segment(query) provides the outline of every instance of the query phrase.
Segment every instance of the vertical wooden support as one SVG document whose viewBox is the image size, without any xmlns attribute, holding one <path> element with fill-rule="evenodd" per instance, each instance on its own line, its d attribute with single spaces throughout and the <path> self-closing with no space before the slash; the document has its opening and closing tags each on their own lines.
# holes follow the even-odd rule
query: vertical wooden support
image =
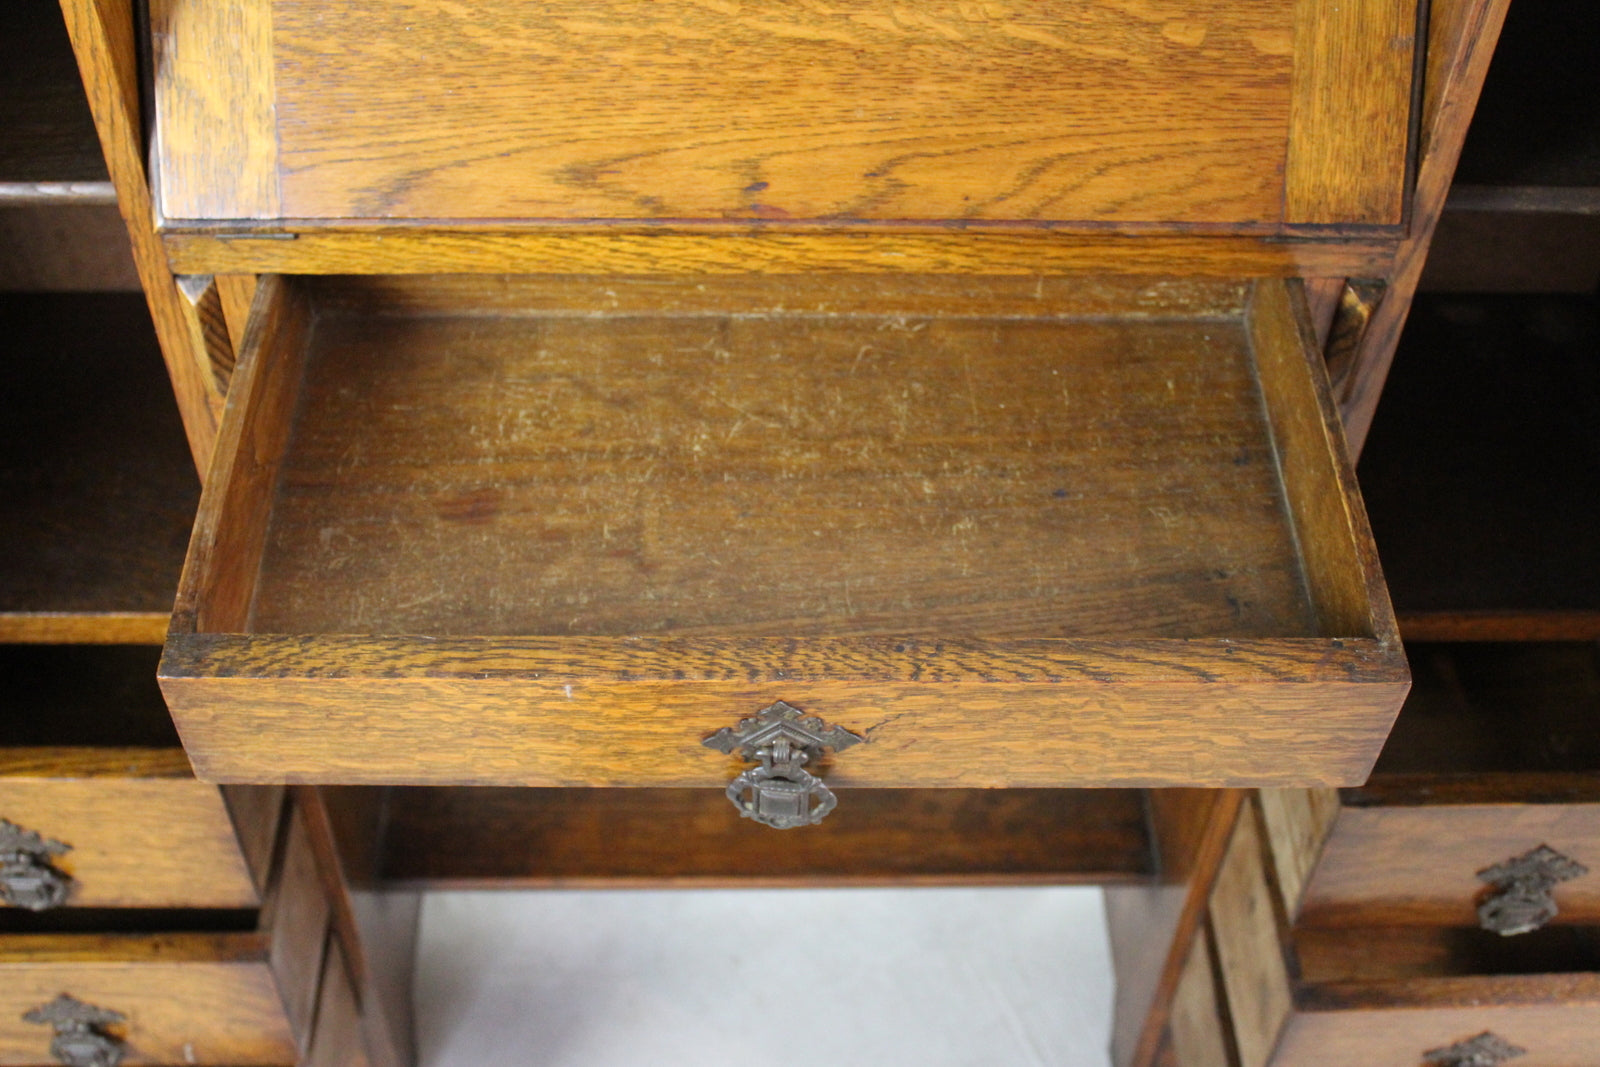
<svg viewBox="0 0 1600 1067">
<path fill-rule="evenodd" d="M 1344 278 L 1305 278 L 1304 286 L 1319 351 L 1325 351 L 1334 319 L 1345 284 Z"/>
<path fill-rule="evenodd" d="M 233 352 L 237 354 L 241 350 L 250 308 L 254 298 L 258 279 L 254 274 L 224 274 L 214 276 Z"/>
<path fill-rule="evenodd" d="M 1420 158 L 1409 236 L 1401 243 L 1383 303 L 1376 309 L 1355 354 L 1341 410 L 1352 455 L 1360 455 L 1442 210 L 1510 0 L 1432 0 L 1431 8 Z"/>
<path fill-rule="evenodd" d="M 1248 804 L 1237 821 L 1210 899 L 1210 919 L 1215 936 L 1217 960 L 1241 1067 L 1266 1067 L 1292 1007 L 1290 976 L 1283 952 L 1278 913 L 1267 874 L 1267 857 L 1253 806 Z"/>
<path fill-rule="evenodd" d="M 204 475 L 214 446 L 219 418 L 195 349 L 187 305 L 174 282 L 157 236 L 148 180 L 144 169 L 132 0 L 60 0 L 118 202 L 131 241 L 135 265 L 147 299 L 197 469 Z"/>
<path fill-rule="evenodd" d="M 198 362 L 201 381 L 206 392 L 207 402 L 219 424 L 229 379 L 233 370 L 235 355 L 218 287 L 212 275 L 185 275 L 174 278 L 184 302 L 189 337 L 187 347 Z"/>
<path fill-rule="evenodd" d="M 1341 407 L 1346 401 L 1352 384 L 1356 361 L 1368 328 L 1385 293 L 1385 287 L 1381 282 L 1351 280 L 1342 285 L 1324 344 L 1324 348 L 1332 396 Z"/>
</svg>

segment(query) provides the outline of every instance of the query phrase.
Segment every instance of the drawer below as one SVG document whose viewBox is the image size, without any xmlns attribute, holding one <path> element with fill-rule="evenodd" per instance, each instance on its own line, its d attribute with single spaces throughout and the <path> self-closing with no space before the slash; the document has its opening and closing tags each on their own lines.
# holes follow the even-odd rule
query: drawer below
<svg viewBox="0 0 1600 1067">
<path fill-rule="evenodd" d="M 23 1016 L 67 994 L 79 1002 L 122 1015 L 122 1020 L 101 1025 L 102 1032 L 124 1045 L 128 1064 L 260 1066 L 295 1064 L 296 1049 L 267 959 L 265 939 L 253 934 L 162 936 L 24 936 L 0 938 L 0 1065 L 7 1067 L 51 1067 L 52 1025 L 24 1020 Z"/>
<path fill-rule="evenodd" d="M 218 787 L 193 780 L 181 750 L 62 750 L 48 760 L 0 750 L 0 817 L 67 849 L 48 857 L 48 865 L 72 879 L 63 906 L 93 908 L 170 908 L 225 909 L 256 907 L 259 900 Z M 62 777 L 32 777 L 14 773 L 25 758 L 35 773 Z"/>
</svg>

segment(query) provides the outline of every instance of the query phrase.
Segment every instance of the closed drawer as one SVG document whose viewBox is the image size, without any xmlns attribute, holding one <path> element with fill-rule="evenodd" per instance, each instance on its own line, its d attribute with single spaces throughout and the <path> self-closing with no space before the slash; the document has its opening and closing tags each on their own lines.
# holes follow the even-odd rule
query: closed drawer
<svg viewBox="0 0 1600 1067">
<path fill-rule="evenodd" d="M 379 278 L 266 282 L 233 388 L 162 667 L 162 688 L 201 776 L 218 780 L 576 785 L 703 785 L 727 780 L 730 761 L 701 742 L 780 700 L 865 739 L 822 766 L 831 780 L 848 785 L 1035 786 L 1358 781 L 1365 776 L 1409 682 L 1297 288 L 1280 283 L 913 278 L 789 279 Z"/>
<path fill-rule="evenodd" d="M 1412 644 L 1408 649 L 1417 680 L 1369 784 L 1342 792 L 1327 840 L 1311 872 L 1298 917 L 1305 926 L 1409 924 L 1464 927 L 1480 921 L 1507 932 L 1547 923 L 1600 924 L 1600 779 L 1592 772 L 1600 753 L 1600 656 L 1592 643 L 1508 643 Z"/>
<path fill-rule="evenodd" d="M 291 228 L 318 221 L 522 219 L 571 224 L 603 219 L 695 223 L 824 221 L 833 227 L 956 219 L 975 224 L 1066 221 L 1214 227 L 1268 233 L 1311 222 L 1393 227 L 1401 221 L 1416 12 L 1415 0 L 1273 0 L 1245 5 L 1189 0 L 1156 3 L 929 0 L 912 8 L 882 0 L 853 0 L 824 7 L 759 1 L 710 6 L 688 0 L 477 4 L 468 9 L 430 0 L 335 10 L 316 0 L 237 0 L 205 5 L 152 3 L 159 208 L 167 220 L 276 220 Z"/>
<path fill-rule="evenodd" d="M 83 1005 L 115 1014 L 119 1019 L 102 1016 L 93 1028 L 125 1050 L 125 1064 L 286 1065 L 296 1063 L 296 1051 L 267 961 L 265 939 L 253 934 L 184 934 L 159 936 L 31 936 L 0 939 L 0 1063 L 43 1067 L 57 1063 L 50 1048 L 56 1028 L 48 1018 L 32 1022 L 24 1017 L 43 1008 L 45 1016 L 66 1017 L 83 1010 L 60 1004 L 47 1008 L 64 994 Z"/>
<path fill-rule="evenodd" d="M 151 646 L 0 646 L 0 691 L 17 714 L 0 749 L 0 818 L 11 824 L 0 896 L 12 907 L 234 909 L 256 907 L 258 896 L 235 836 L 233 823 L 217 787 L 196 781 L 175 735 L 153 678 L 159 651 Z"/>
<path fill-rule="evenodd" d="M 1590 1067 L 1600 1063 L 1595 1020 L 1600 1017 L 1600 960 L 1594 928 L 1553 929 L 1516 940 L 1479 930 L 1440 928 L 1347 928 L 1300 932 L 1296 940 L 1303 976 L 1272 1061 L 1274 1067 L 1411 1067 L 1422 1062 L 1452 1065 L 1510 1062 L 1531 1067 Z M 1466 1055 L 1481 1048 L 1487 1058 L 1472 1060 Z M 1512 1057 L 1505 1046 L 1523 1051 Z"/>
</svg>

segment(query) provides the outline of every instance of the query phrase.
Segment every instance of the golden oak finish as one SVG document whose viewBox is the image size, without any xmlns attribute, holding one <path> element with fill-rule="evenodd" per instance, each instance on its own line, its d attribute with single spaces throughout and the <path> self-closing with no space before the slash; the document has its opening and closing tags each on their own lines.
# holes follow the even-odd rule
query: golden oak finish
<svg viewBox="0 0 1600 1067">
<path fill-rule="evenodd" d="M 72 850 L 51 862 L 77 882 L 68 903 L 74 907 L 159 908 L 254 908 L 258 903 L 257 895 L 234 838 L 233 828 L 216 787 L 192 780 L 107 777 L 73 778 L 65 766 L 45 777 L 23 777 L 0 759 L 0 817 L 70 845 Z"/>
<path fill-rule="evenodd" d="M 128 1021 L 109 1029 L 129 1046 L 125 1064 L 214 1065 L 221 1067 L 264 1067 L 296 1063 L 295 1050 L 266 960 L 263 939 L 252 934 L 187 934 L 155 936 L 54 936 L 0 937 L 0 1063 L 12 1067 L 43 1067 L 53 1062 L 48 1052 L 51 1028 L 22 1021 L 23 1014 L 67 992 L 83 1001 L 125 1014 Z"/>
<path fill-rule="evenodd" d="M 814 272 L 831 274 L 932 272 L 993 275 L 1102 274 L 1295 277 L 1302 274 L 1383 275 L 1391 269 L 1397 238 L 1305 239 L 1244 236 L 1104 234 L 1047 230 L 987 231 L 979 224 L 837 228 L 699 226 L 689 233 L 680 228 L 574 224 L 562 227 L 531 226 L 519 229 L 411 226 L 349 230 L 309 226 L 287 234 L 225 237 L 168 226 L 163 238 L 170 268 L 181 273 L 252 271 L 296 274 L 496 272 L 603 274 L 721 274 Z"/>
<path fill-rule="evenodd" d="M 932 0 L 913 11 L 878 0 L 854 0 L 829 8 L 747 4 L 494 4 L 463 13 L 435 0 L 350 12 L 295 0 L 239 0 L 204 15 L 170 1 L 153 4 L 162 215 L 175 219 L 963 219 L 1131 221 L 1161 223 L 1396 222 L 1405 147 L 1387 133 L 1409 99 L 1409 43 L 1394 40 L 1394 20 L 1409 34 L 1413 5 L 1387 0 L 1338 23 L 1356 45 L 1315 32 L 1342 8 L 1325 0 L 1289 0 L 1243 7 L 1185 0 L 970 4 Z M 1313 211 L 1303 172 L 1326 161 L 1344 166 L 1341 201 Z M 1376 123 L 1319 105 L 1361 86 Z M 1309 139 L 1311 157 L 1291 170 L 1285 218 L 1285 153 Z"/>
<path fill-rule="evenodd" d="M 165 666 L 165 694 L 206 777 L 545 785 L 706 784 L 725 773 L 699 739 L 781 698 L 871 737 L 834 772 L 849 785 L 1032 785 L 1345 780 L 1363 775 L 1378 735 L 1406 683 L 1370 574 L 1358 509 L 1307 515 L 1348 490 L 1327 413 L 1285 415 L 1283 437 L 1263 422 L 1257 387 L 1276 404 L 1316 407 L 1318 369 L 1286 288 L 1263 282 L 1246 326 L 1239 284 L 1110 280 L 1086 285 L 1000 279 L 782 283 L 470 278 L 263 284 L 181 595 Z M 1277 484 L 1276 448 L 1290 454 L 1288 501 Z M 448 746 L 409 744 L 422 729 L 460 739 Z"/>
</svg>

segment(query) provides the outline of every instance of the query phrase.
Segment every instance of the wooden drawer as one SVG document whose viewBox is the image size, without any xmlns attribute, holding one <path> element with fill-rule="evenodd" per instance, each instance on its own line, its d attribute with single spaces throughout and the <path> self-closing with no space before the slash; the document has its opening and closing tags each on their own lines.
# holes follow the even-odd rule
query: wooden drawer
<svg viewBox="0 0 1600 1067">
<path fill-rule="evenodd" d="M 6 897 L 19 906 L 36 906 L 54 898 L 32 887 L 38 878 L 55 881 L 41 866 L 70 878 L 62 904 L 75 908 L 170 908 L 227 909 L 256 907 L 259 897 L 235 836 L 233 821 L 216 786 L 195 781 L 153 681 L 158 649 L 127 646 L 26 646 L 0 647 L 0 690 L 16 714 L 5 737 L 12 747 L 0 748 L 0 818 L 39 836 L 26 851 L 33 859 L 10 866 Z"/>
<path fill-rule="evenodd" d="M 1600 757 L 1600 651 L 1591 643 L 1528 643 L 1414 644 L 1408 647 L 1417 680 L 1368 785 L 1340 793 L 1326 838 L 1299 904 L 1298 921 L 1305 925 L 1472 925 L 1482 904 L 1502 914 L 1487 921 L 1507 929 L 1520 925 L 1505 910 L 1519 894 L 1509 893 L 1510 871 L 1478 875 L 1544 848 L 1561 855 L 1543 855 L 1552 879 L 1553 922 L 1600 924 L 1600 778 L 1592 771 Z M 1314 824 L 1322 820 L 1307 812 L 1278 820 Z"/>
<path fill-rule="evenodd" d="M 1159 3 L 928 0 L 911 8 L 881 0 L 850 0 L 825 7 L 759 2 L 710 6 L 685 0 L 475 4 L 470 10 L 433 0 L 334 10 L 316 0 L 240 0 L 200 5 L 161 0 L 152 4 L 159 211 L 169 220 L 285 220 L 285 226 L 366 220 L 668 220 L 679 223 L 824 221 L 833 226 L 949 220 L 1002 224 L 1074 221 L 1277 232 L 1298 224 L 1398 225 L 1401 218 L 1416 19 L 1415 0 L 1274 0 L 1243 5 L 1207 0 L 1163 0 Z"/>
<path fill-rule="evenodd" d="M 1596 1019 L 1600 1019 L 1600 943 L 1593 928 L 1552 929 L 1514 940 L 1483 931 L 1442 928 L 1346 928 L 1300 932 L 1297 942 L 1303 977 L 1272 1062 L 1275 1067 L 1415 1067 L 1427 1054 L 1477 1039 L 1485 1043 L 1497 1039 L 1524 1051 L 1508 1061 L 1529 1067 L 1593 1067 L 1600 1062 L 1600 1045 L 1596 1041 Z"/>
<path fill-rule="evenodd" d="M 185 934 L 158 936 L 33 936 L 0 938 L 0 1064 L 39 1067 L 56 1063 L 50 1052 L 52 1025 L 24 1020 L 25 1015 L 65 994 L 83 1003 L 120 1014 L 124 1018 L 101 1028 L 125 1046 L 127 1064 L 286 1065 L 296 1063 L 296 1051 L 268 963 L 265 940 L 255 934 Z"/>
<path fill-rule="evenodd" d="M 1280 283 L 915 278 L 783 279 L 379 278 L 265 281 L 235 381 L 162 666 L 162 688 L 201 776 L 217 780 L 568 785 L 706 785 L 728 780 L 730 761 L 700 742 L 780 700 L 865 738 L 823 768 L 846 785 L 1021 786 L 1353 782 L 1364 778 L 1409 682 L 1297 287 Z"/>
</svg>

